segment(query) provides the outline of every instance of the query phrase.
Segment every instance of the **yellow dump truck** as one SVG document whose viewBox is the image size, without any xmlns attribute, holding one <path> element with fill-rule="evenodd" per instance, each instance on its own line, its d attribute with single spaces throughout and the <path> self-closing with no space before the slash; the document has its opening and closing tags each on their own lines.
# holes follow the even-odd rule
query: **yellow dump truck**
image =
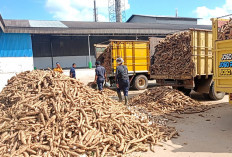
<svg viewBox="0 0 232 157">
<path fill-rule="evenodd" d="M 160 75 L 154 74 L 150 77 L 156 79 L 158 84 L 160 85 L 167 86 L 172 86 L 182 91 L 187 95 L 193 90 L 197 92 L 202 93 L 208 97 L 214 100 L 218 100 L 223 98 L 225 94 L 226 93 L 220 92 L 215 92 L 214 87 L 214 83 L 212 79 L 213 77 L 213 64 L 212 43 L 212 31 L 210 30 L 204 30 L 190 29 L 191 39 L 191 49 L 192 59 L 194 64 L 194 68 L 191 73 L 191 74 L 187 76 L 185 75 Z"/>
<path fill-rule="evenodd" d="M 151 55 L 150 48 L 155 46 L 149 41 L 142 41 L 120 40 L 111 40 L 109 46 L 110 46 L 111 60 L 111 71 L 107 75 L 109 79 L 111 84 L 113 84 L 115 79 L 116 66 L 116 59 L 121 56 L 124 60 L 124 63 L 128 68 L 130 79 L 131 84 L 134 88 L 139 90 L 147 88 L 149 78 L 150 79 L 155 79 L 159 85 L 166 86 L 172 86 L 182 91 L 186 94 L 188 94 L 193 90 L 197 92 L 203 93 L 208 97 L 214 100 L 218 100 L 223 98 L 225 94 L 224 92 L 216 92 L 214 88 L 213 75 L 213 58 L 212 49 L 213 39 L 211 30 L 202 30 L 190 29 L 191 37 L 191 43 L 192 59 L 195 67 L 192 71 L 191 75 L 182 77 L 182 75 L 178 76 L 162 75 L 151 74 L 150 70 L 151 68 Z"/>
<path fill-rule="evenodd" d="M 134 88 L 139 90 L 146 89 L 148 85 L 148 79 L 150 79 L 150 60 L 149 41 L 142 41 L 122 40 L 111 40 L 109 46 L 110 46 L 111 58 L 112 62 L 111 63 L 111 72 L 107 74 L 107 75 L 110 80 L 111 84 L 114 83 L 117 63 L 116 65 L 116 59 L 119 57 L 123 58 L 124 62 L 124 65 L 126 65 L 128 69 L 128 73 L 130 77 L 130 80 L 131 84 Z"/>
<path fill-rule="evenodd" d="M 223 40 L 219 41 L 218 38 L 218 28 L 226 22 L 230 21 L 227 19 L 212 19 L 213 41 L 214 40 L 213 46 L 214 58 L 213 62 L 214 68 L 214 83 L 215 91 L 220 92 L 224 92 L 229 93 L 229 101 L 232 105 L 232 39 L 228 40 Z"/>
</svg>

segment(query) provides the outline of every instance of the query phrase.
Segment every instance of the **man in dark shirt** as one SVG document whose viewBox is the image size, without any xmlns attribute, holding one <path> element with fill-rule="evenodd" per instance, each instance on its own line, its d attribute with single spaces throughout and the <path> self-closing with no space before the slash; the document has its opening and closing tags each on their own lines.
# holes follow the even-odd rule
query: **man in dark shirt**
<svg viewBox="0 0 232 157">
<path fill-rule="evenodd" d="M 103 88 L 103 84 L 106 78 L 106 71 L 104 67 L 100 65 L 100 61 L 98 61 L 94 64 L 96 65 L 95 74 L 95 81 L 93 82 L 97 83 L 98 87 L 98 88 L 101 92 Z"/>
<path fill-rule="evenodd" d="M 76 79 L 75 69 L 76 65 L 77 64 L 73 63 L 71 68 L 70 71 L 70 76 L 71 78 L 75 78 Z"/>
<path fill-rule="evenodd" d="M 121 90 L 123 91 L 125 99 L 125 105 L 128 105 L 128 97 L 129 85 L 130 85 L 129 81 L 128 70 L 126 66 L 121 64 L 123 63 L 123 58 L 117 58 L 116 61 L 118 65 L 116 69 L 116 80 L 117 88 L 117 92 L 119 99 L 120 102 L 122 102 L 122 99 Z"/>
</svg>

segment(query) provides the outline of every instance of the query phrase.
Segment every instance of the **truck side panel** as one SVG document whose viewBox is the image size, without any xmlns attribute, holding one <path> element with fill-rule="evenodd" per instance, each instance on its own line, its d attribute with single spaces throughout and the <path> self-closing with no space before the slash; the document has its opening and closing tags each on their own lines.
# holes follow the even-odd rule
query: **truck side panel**
<svg viewBox="0 0 232 157">
<path fill-rule="evenodd" d="M 187 80 L 192 79 L 197 76 L 198 76 L 198 79 L 201 79 L 201 76 L 204 75 L 204 78 L 207 79 L 209 75 L 213 75 L 213 68 L 212 45 L 212 31 L 208 30 L 204 30 L 190 29 L 191 37 L 191 41 L 190 43 L 191 45 L 192 59 L 195 64 L 195 68 L 193 70 L 191 75 L 182 75 L 178 76 L 166 75 L 157 75 L 155 74 L 151 76 L 151 78 L 163 80 L 171 79 L 174 80 Z"/>
<path fill-rule="evenodd" d="M 215 68 L 214 79 L 215 83 L 215 87 L 216 91 L 221 91 L 229 93 L 232 93 L 232 40 L 226 40 L 222 41 L 217 41 L 216 43 L 215 58 L 214 62 Z"/>
<path fill-rule="evenodd" d="M 213 77 L 215 85 L 214 84 L 215 91 L 220 92 L 225 92 L 229 93 L 229 103 L 232 104 L 232 58 L 232 40 L 229 40 L 217 41 L 218 39 L 218 29 L 227 22 L 230 20 L 228 19 L 222 19 L 214 18 L 216 19 L 211 19 L 212 21 L 213 41 L 213 52 L 214 56 L 213 65 L 214 75 Z"/>
<path fill-rule="evenodd" d="M 193 56 L 192 58 L 195 64 L 195 69 L 193 73 L 193 77 L 194 77 L 198 76 L 199 78 L 203 75 L 205 75 L 207 80 L 208 76 L 213 74 L 213 64 L 212 45 L 212 32 L 207 30 L 191 30 L 191 40 L 192 56 Z"/>
<path fill-rule="evenodd" d="M 111 41 L 111 45 L 112 67 L 114 69 L 114 73 L 115 72 L 117 64 L 116 63 L 116 59 L 119 57 L 123 58 L 124 62 L 124 66 L 125 64 L 128 68 L 128 72 L 132 74 L 139 73 L 149 73 L 150 61 L 149 42 L 147 41 Z"/>
</svg>

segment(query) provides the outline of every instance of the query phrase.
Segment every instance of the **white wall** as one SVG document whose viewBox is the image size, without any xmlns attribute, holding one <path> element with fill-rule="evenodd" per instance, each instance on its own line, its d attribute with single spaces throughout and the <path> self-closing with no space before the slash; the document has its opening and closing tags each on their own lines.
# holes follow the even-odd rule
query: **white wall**
<svg viewBox="0 0 232 157">
<path fill-rule="evenodd" d="M 33 57 L 0 57 L 0 91 L 1 91 L 3 87 L 7 84 L 7 80 L 11 78 L 12 76 L 16 75 L 16 74 L 24 71 L 33 70 L 34 66 L 33 65 Z"/>
<path fill-rule="evenodd" d="M 55 67 L 56 62 L 59 62 L 62 68 L 70 68 L 74 62 L 75 64 L 76 62 L 77 68 L 79 67 L 81 68 L 88 67 L 89 57 L 90 56 L 62 56 L 60 57 L 53 57 L 53 66 Z M 52 61 L 51 57 L 35 57 L 33 58 L 34 62 L 34 66 L 38 69 L 43 69 L 52 68 Z M 94 56 L 91 56 L 91 60 L 93 65 L 94 65 L 96 60 Z"/>
</svg>

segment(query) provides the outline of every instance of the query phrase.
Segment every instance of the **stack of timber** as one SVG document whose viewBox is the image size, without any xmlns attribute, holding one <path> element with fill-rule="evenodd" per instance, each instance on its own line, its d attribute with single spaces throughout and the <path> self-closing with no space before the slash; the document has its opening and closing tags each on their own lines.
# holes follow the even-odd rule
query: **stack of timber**
<svg viewBox="0 0 232 157">
<path fill-rule="evenodd" d="M 111 63 L 111 49 L 109 45 L 104 51 L 97 59 L 97 61 L 100 61 L 102 66 L 105 68 L 107 73 L 111 73 L 112 72 Z"/>
<path fill-rule="evenodd" d="M 155 87 L 153 88 L 148 90 L 138 96 L 133 97 L 130 101 L 130 104 L 146 111 L 154 116 L 157 115 L 157 116 L 162 115 L 174 113 L 183 114 L 187 114 L 198 113 L 203 112 L 209 109 L 209 107 L 204 105 L 203 105 L 197 101 L 192 99 L 184 94 L 178 90 L 173 89 L 170 87 Z"/>
<path fill-rule="evenodd" d="M 171 127 L 161 126 L 155 123 L 149 124 L 147 119 L 137 119 L 125 106 L 94 90 L 84 85 L 79 81 L 53 71 L 44 71 L 37 70 L 30 72 L 24 72 L 17 75 L 9 80 L 7 85 L 0 94 L 0 156 L 15 156 L 20 157 L 35 156 L 56 157 L 78 156 L 85 153 L 88 156 L 112 156 L 126 154 L 136 151 L 146 151 L 149 149 L 153 150 L 153 146 L 160 141 L 169 139 L 177 134 L 175 128 Z"/>
<path fill-rule="evenodd" d="M 164 76 L 164 75 L 168 77 L 169 76 L 173 77 L 178 76 L 187 76 L 191 75 L 194 69 L 194 63 L 191 58 L 192 56 L 190 41 L 191 43 L 191 36 L 189 31 L 185 32 L 178 33 L 168 36 L 158 44 L 155 48 L 155 52 L 153 57 L 154 59 L 154 63 L 151 67 L 151 73 L 155 75 L 160 75 Z"/>
<path fill-rule="evenodd" d="M 232 20 L 230 17 L 230 20 L 225 24 L 220 27 L 218 31 L 218 40 L 225 40 L 232 39 Z"/>
</svg>

